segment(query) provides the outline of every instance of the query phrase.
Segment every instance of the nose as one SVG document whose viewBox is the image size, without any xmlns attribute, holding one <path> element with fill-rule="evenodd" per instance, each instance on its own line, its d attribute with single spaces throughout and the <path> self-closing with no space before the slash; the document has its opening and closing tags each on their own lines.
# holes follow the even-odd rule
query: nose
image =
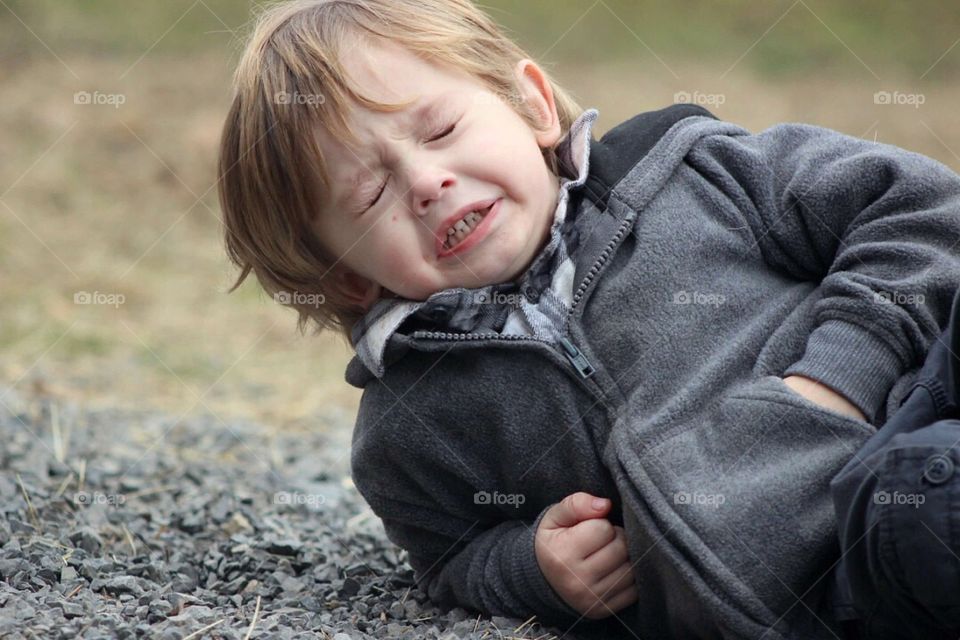
<svg viewBox="0 0 960 640">
<path fill-rule="evenodd" d="M 411 188 L 415 205 L 415 213 L 420 216 L 425 216 L 430 212 L 431 207 L 436 208 L 438 202 L 446 191 L 455 183 L 455 179 L 450 172 L 437 168 L 424 168 L 414 176 Z"/>
</svg>

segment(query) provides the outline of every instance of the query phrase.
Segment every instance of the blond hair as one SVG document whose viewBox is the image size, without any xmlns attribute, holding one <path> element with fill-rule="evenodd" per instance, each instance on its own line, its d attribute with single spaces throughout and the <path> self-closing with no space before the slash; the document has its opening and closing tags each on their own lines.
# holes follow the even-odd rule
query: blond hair
<svg viewBox="0 0 960 640">
<path fill-rule="evenodd" d="M 234 95 L 222 132 L 218 165 L 218 195 L 223 213 L 227 256 L 242 271 L 228 293 L 240 286 L 252 270 L 266 293 L 298 312 L 298 328 L 301 334 L 312 319 L 318 333 L 327 328 L 339 330 L 352 347 L 351 330 L 365 311 L 347 301 L 324 277 L 338 260 L 322 247 L 313 225 L 331 181 L 314 134 L 321 126 L 342 143 L 352 145 L 356 139 L 346 117 L 352 102 L 380 112 L 394 112 L 406 106 L 373 102 L 350 85 L 337 53 L 348 51 L 361 38 L 385 38 L 430 61 L 449 64 L 472 75 L 507 103 L 535 130 L 540 122 L 534 109 L 519 98 L 514 66 L 529 55 L 503 34 L 502 30 L 469 0 L 292 0 L 268 6 L 260 13 L 234 75 Z M 547 76 L 552 88 L 563 133 L 583 111 L 571 96 Z M 542 151 L 548 167 L 557 175 L 556 146 Z M 290 99 L 290 96 L 322 96 L 322 100 Z"/>
</svg>

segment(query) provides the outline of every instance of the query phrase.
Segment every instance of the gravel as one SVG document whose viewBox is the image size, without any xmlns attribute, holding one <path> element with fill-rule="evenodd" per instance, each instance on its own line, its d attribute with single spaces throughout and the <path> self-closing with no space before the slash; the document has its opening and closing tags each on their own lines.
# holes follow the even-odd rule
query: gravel
<svg viewBox="0 0 960 640">
<path fill-rule="evenodd" d="M 258 424 L 237 421 L 226 424 L 214 415 L 183 418 L 151 412 L 78 409 L 75 405 L 43 399 L 26 401 L 15 389 L 0 387 L 0 621 L 0 638 L 227 638 L 320 638 L 340 640 L 367 638 L 586 638 L 583 625 L 567 631 L 521 620 L 486 616 L 462 608 L 440 609 L 415 587 L 405 552 L 388 541 L 379 522 L 348 479 L 351 414 L 333 412 L 318 418 L 315 433 L 278 433 Z M 599 637 L 633 636 L 617 623 Z"/>
</svg>

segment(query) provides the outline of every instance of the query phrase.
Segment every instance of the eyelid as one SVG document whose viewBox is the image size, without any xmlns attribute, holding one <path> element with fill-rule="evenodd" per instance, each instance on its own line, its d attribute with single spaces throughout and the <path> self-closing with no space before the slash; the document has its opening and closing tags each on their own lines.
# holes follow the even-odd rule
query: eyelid
<svg viewBox="0 0 960 640">
<path fill-rule="evenodd" d="M 437 133 L 432 136 L 428 141 L 431 142 L 445 137 L 453 132 L 457 125 L 457 121 L 450 124 L 443 126 L 441 130 Z"/>
<path fill-rule="evenodd" d="M 389 176 L 376 188 L 373 198 L 363 201 L 361 205 L 362 209 L 357 214 L 361 216 L 372 208 L 379 200 L 382 196 L 383 191 L 385 191 L 387 182 L 389 181 Z"/>
<path fill-rule="evenodd" d="M 431 132 L 431 136 L 427 141 L 432 141 L 449 134 L 459 124 L 461 117 L 459 114 L 455 115 L 448 112 L 435 112 L 433 116 L 427 121 L 427 130 Z"/>
</svg>

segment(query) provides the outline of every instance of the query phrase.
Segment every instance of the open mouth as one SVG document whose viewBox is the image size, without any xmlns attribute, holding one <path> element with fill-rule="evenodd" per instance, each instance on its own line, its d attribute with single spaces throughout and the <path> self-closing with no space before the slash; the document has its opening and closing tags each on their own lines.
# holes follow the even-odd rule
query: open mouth
<svg viewBox="0 0 960 640">
<path fill-rule="evenodd" d="M 452 249 L 473 233 L 496 203 L 494 203 L 486 208 L 470 212 L 460 220 L 448 229 L 446 239 L 443 244 L 443 249 L 448 250 Z"/>
</svg>

